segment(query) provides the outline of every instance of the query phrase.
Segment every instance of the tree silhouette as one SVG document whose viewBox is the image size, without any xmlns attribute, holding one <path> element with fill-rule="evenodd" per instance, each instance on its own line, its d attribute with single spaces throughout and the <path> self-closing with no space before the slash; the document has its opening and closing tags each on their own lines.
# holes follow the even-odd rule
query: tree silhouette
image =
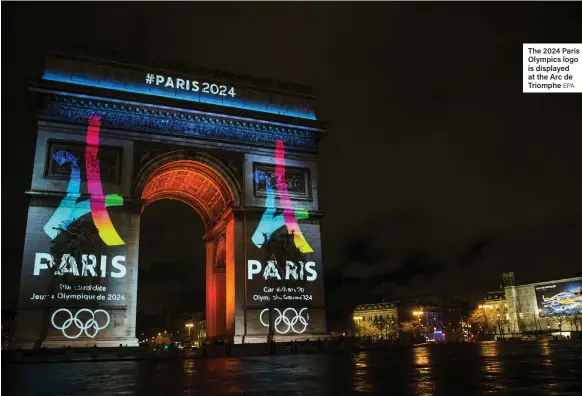
<svg viewBox="0 0 582 396">
<path fill-rule="evenodd" d="M 487 334 L 489 331 L 489 327 L 490 325 L 484 308 L 478 308 L 471 312 L 469 319 L 469 323 L 474 326 L 478 327 L 480 334 L 484 330 Z"/>
<path fill-rule="evenodd" d="M 377 324 L 373 323 L 370 321 L 359 321 L 357 332 L 358 336 L 363 337 L 369 337 L 376 338 L 380 336 L 382 334 L 380 329 L 378 328 Z"/>
<path fill-rule="evenodd" d="M 394 321 L 386 317 L 379 317 L 376 323 L 376 326 L 379 330 L 382 336 L 386 336 L 395 337 L 397 332 L 398 326 Z"/>
<path fill-rule="evenodd" d="M 569 314 L 566 318 L 567 323 L 569 323 L 571 328 L 575 330 L 576 331 L 580 331 L 582 328 L 582 308 L 579 308 Z"/>
<path fill-rule="evenodd" d="M 423 335 L 424 329 L 420 320 L 413 320 L 411 321 L 407 321 L 400 323 L 401 331 L 408 333 L 415 337 L 419 337 L 419 336 Z"/>
<path fill-rule="evenodd" d="M 562 329 L 563 325 L 567 322 L 568 315 L 567 315 L 563 312 L 556 312 L 558 311 L 554 312 L 550 315 L 551 320 L 557 324 L 559 331 L 561 337 Z"/>
</svg>

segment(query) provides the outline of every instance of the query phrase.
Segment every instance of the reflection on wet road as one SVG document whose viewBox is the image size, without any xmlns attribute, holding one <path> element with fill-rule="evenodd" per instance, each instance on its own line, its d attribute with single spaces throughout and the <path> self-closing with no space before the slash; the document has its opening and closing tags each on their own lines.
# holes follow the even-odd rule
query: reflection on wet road
<svg viewBox="0 0 582 396">
<path fill-rule="evenodd" d="M 233 394 L 276 395 L 335 395 L 359 393 L 386 395 L 458 395 L 505 394 L 532 395 L 582 395 L 582 343 L 548 342 L 514 344 L 484 343 L 425 346 L 407 349 L 361 352 L 357 354 L 341 353 L 213 359 L 35 364 L 2 365 L 2 395 L 210 395 Z"/>
</svg>

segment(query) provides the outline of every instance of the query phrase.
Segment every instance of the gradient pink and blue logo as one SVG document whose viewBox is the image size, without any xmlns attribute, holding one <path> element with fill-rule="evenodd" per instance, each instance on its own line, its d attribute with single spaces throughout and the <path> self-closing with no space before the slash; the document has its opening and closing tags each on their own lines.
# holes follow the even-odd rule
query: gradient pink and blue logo
<svg viewBox="0 0 582 396">
<path fill-rule="evenodd" d="M 123 199 L 120 195 L 114 194 L 104 195 L 100 173 L 100 166 L 98 157 L 101 120 L 100 115 L 90 116 L 87 134 L 85 152 L 85 163 L 88 193 L 91 197 L 87 200 L 79 201 L 80 196 L 81 174 L 78 159 L 68 151 L 59 151 L 53 154 L 53 159 L 61 166 L 67 163 L 71 163 L 71 174 L 66 194 L 56 211 L 44 227 L 45 233 L 52 239 L 56 238 L 60 229 L 65 229 L 74 221 L 90 212 L 100 237 L 107 246 L 116 246 L 125 244 L 114 227 L 107 211 L 108 207 L 123 206 Z"/>
<path fill-rule="evenodd" d="M 304 219 L 309 217 L 307 210 L 293 208 L 285 176 L 285 161 L 284 142 L 281 140 L 277 140 L 275 148 L 275 177 L 278 194 L 283 213 L 276 215 L 275 198 L 275 192 L 272 185 L 271 178 L 264 172 L 256 171 L 254 175 L 256 184 L 262 181 L 266 182 L 267 195 L 265 205 L 266 209 L 256 230 L 251 239 L 256 246 L 260 248 L 265 241 L 270 239 L 271 235 L 285 225 L 289 234 L 293 233 L 295 245 L 301 253 L 309 253 L 314 251 L 306 240 L 296 220 Z"/>
</svg>

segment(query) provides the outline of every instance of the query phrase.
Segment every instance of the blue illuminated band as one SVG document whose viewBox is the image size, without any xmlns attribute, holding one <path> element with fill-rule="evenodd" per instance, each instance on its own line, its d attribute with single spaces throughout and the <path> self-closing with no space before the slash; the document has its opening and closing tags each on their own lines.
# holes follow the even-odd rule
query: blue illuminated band
<svg viewBox="0 0 582 396">
<path fill-rule="evenodd" d="M 291 110 L 269 109 L 264 106 L 248 103 L 241 104 L 239 100 L 227 97 L 221 97 L 221 102 L 211 97 L 200 96 L 199 98 L 186 91 L 180 92 L 179 90 L 177 94 L 171 94 L 162 90 L 162 87 L 149 86 L 144 83 L 142 87 L 136 83 L 133 85 L 129 83 L 121 84 L 111 84 L 101 83 L 77 77 L 74 79 L 67 75 L 63 75 L 56 72 L 45 71 L 43 78 L 45 80 L 92 87 L 108 89 L 125 92 L 143 94 L 148 95 L 208 104 L 241 109 L 280 115 L 312 120 L 316 120 L 315 115 Z"/>
</svg>

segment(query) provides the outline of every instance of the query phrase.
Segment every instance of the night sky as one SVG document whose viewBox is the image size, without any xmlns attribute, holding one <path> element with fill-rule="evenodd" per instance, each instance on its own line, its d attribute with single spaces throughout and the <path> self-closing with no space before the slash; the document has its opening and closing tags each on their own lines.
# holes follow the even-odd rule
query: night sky
<svg viewBox="0 0 582 396">
<path fill-rule="evenodd" d="M 320 146 L 320 205 L 325 214 L 322 229 L 327 297 L 332 319 L 341 304 L 372 297 L 422 293 L 446 293 L 455 298 L 473 300 L 499 287 L 501 271 L 515 271 L 518 283 L 570 277 L 582 271 L 582 94 L 522 94 L 522 42 L 582 42 L 581 7 L 575 3 L 448 3 L 219 3 L 35 4 L 3 3 L 2 21 L 2 309 L 15 309 L 27 205 L 23 191 L 29 187 L 35 135 L 34 105 L 27 96 L 26 79 L 41 74 L 44 48 L 49 41 L 92 46 L 149 58 L 208 67 L 313 85 L 318 95 L 317 119 L 331 122 L 332 129 Z M 185 231 L 202 235 L 202 225 L 195 213 L 179 203 L 159 203 L 145 210 L 142 241 L 158 241 L 144 244 L 142 265 L 153 271 L 161 264 L 174 263 L 176 279 L 187 273 L 192 283 L 167 278 L 140 301 L 144 310 L 160 311 L 165 304 L 160 299 L 168 288 L 199 294 L 205 289 L 201 270 L 186 266 L 203 266 L 203 245 L 183 244 Z M 155 256 L 160 249 L 172 250 L 168 257 Z M 200 300 L 185 309 L 203 309 Z"/>
</svg>

